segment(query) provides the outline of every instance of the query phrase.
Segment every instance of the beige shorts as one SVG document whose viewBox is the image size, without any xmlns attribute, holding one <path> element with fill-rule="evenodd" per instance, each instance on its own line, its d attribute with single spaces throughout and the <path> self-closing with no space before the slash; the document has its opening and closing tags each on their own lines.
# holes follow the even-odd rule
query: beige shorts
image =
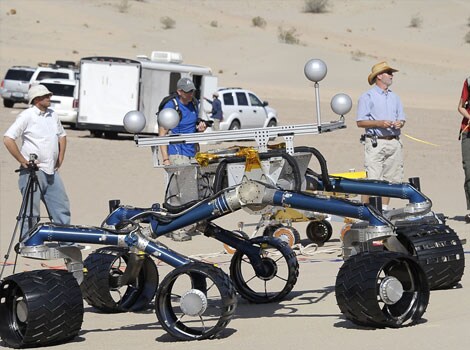
<svg viewBox="0 0 470 350">
<path fill-rule="evenodd" d="M 395 139 L 389 140 L 381 139 L 377 139 L 377 147 L 372 147 L 371 139 L 366 137 L 365 144 L 365 169 L 367 173 L 367 177 L 370 179 L 383 180 L 398 183 L 403 182 L 404 173 L 403 160 L 403 146 L 400 140 Z"/>
</svg>

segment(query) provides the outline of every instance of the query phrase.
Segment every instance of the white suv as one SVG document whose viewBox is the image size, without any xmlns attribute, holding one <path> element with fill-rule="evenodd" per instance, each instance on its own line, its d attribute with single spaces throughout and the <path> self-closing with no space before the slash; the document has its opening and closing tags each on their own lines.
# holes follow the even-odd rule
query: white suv
<svg viewBox="0 0 470 350">
<path fill-rule="evenodd" d="M 32 67 L 24 66 L 14 66 L 9 68 L 1 84 L 0 89 L 0 93 L 3 99 L 3 103 L 4 107 L 11 108 L 13 107 L 15 103 L 28 103 L 28 93 L 30 81 L 34 73 L 36 68 Z"/>
<path fill-rule="evenodd" d="M 278 125 L 278 120 L 277 111 L 269 107 L 267 102 L 261 100 L 253 92 L 240 88 L 222 88 L 218 90 L 220 100 L 222 105 L 223 119 L 220 125 L 220 130 L 232 130 L 250 128 L 272 127 Z"/>
<path fill-rule="evenodd" d="M 51 101 L 51 107 L 58 115 L 63 125 L 68 125 L 75 127 L 77 122 L 78 102 L 78 81 L 69 79 L 45 79 L 40 81 L 40 83 L 48 88 L 53 94 Z"/>
<path fill-rule="evenodd" d="M 40 84 L 42 80 L 47 79 L 61 79 L 76 80 L 78 76 L 78 70 L 69 68 L 61 68 L 54 65 L 47 66 L 41 66 L 37 67 L 30 80 L 30 85 Z"/>
</svg>

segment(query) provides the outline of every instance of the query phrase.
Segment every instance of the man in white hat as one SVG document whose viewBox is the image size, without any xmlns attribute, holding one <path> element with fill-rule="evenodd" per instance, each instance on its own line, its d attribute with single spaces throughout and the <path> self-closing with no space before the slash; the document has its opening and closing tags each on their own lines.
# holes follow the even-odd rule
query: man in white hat
<svg viewBox="0 0 470 350">
<path fill-rule="evenodd" d="M 4 143 L 7 149 L 20 164 L 19 181 L 20 191 L 24 196 L 29 176 L 28 165 L 32 154 L 37 156 L 36 164 L 38 169 L 37 174 L 38 181 L 44 196 L 43 200 L 50 212 L 53 222 L 61 224 L 70 224 L 70 204 L 62 180 L 57 171 L 63 163 L 66 147 L 66 133 L 56 113 L 50 107 L 52 93 L 43 85 L 34 85 L 28 91 L 29 102 L 32 106 L 19 114 L 17 118 L 4 135 Z M 36 190 L 33 197 L 33 214 L 32 223 L 39 221 L 40 211 L 40 192 Z M 29 220 L 25 220 L 22 235 L 29 229 Z M 16 142 L 17 138 L 21 140 L 21 147 L 19 148 Z M 28 207 L 25 213 L 29 213 Z"/>
<path fill-rule="evenodd" d="M 374 87 L 366 92 L 359 98 L 357 110 L 357 126 L 361 128 L 365 128 L 364 142 L 365 146 L 365 168 L 368 178 L 393 182 L 402 182 L 404 174 L 403 165 L 403 148 L 400 138 L 401 129 L 405 124 L 405 116 L 399 96 L 389 89 L 393 80 L 393 73 L 399 71 L 391 67 L 385 62 L 381 62 L 374 65 L 368 77 L 369 86 L 375 84 Z M 388 209 L 390 198 L 382 197 L 383 210 Z M 363 200 L 368 203 L 368 197 L 364 196 Z"/>
</svg>

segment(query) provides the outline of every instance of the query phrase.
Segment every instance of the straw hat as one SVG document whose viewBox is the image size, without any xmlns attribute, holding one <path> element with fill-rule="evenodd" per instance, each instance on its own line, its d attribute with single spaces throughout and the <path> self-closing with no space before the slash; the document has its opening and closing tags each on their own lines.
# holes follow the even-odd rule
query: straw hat
<svg viewBox="0 0 470 350">
<path fill-rule="evenodd" d="M 384 61 L 374 65 L 371 70 L 371 72 L 368 77 L 368 81 L 370 85 L 374 84 L 376 76 L 387 71 L 396 72 L 398 72 L 398 70 L 391 67 L 387 64 L 388 63 Z"/>
</svg>

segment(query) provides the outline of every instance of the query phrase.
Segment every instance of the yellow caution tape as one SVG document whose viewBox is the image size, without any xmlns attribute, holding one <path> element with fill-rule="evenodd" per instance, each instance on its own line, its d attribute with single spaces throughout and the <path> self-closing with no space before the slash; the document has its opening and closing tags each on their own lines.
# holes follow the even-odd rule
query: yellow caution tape
<svg viewBox="0 0 470 350">
<path fill-rule="evenodd" d="M 419 142 L 433 146 L 434 146 L 438 147 L 439 145 L 426 141 L 413 137 L 407 134 L 405 134 L 403 135 L 415 141 Z"/>
</svg>

